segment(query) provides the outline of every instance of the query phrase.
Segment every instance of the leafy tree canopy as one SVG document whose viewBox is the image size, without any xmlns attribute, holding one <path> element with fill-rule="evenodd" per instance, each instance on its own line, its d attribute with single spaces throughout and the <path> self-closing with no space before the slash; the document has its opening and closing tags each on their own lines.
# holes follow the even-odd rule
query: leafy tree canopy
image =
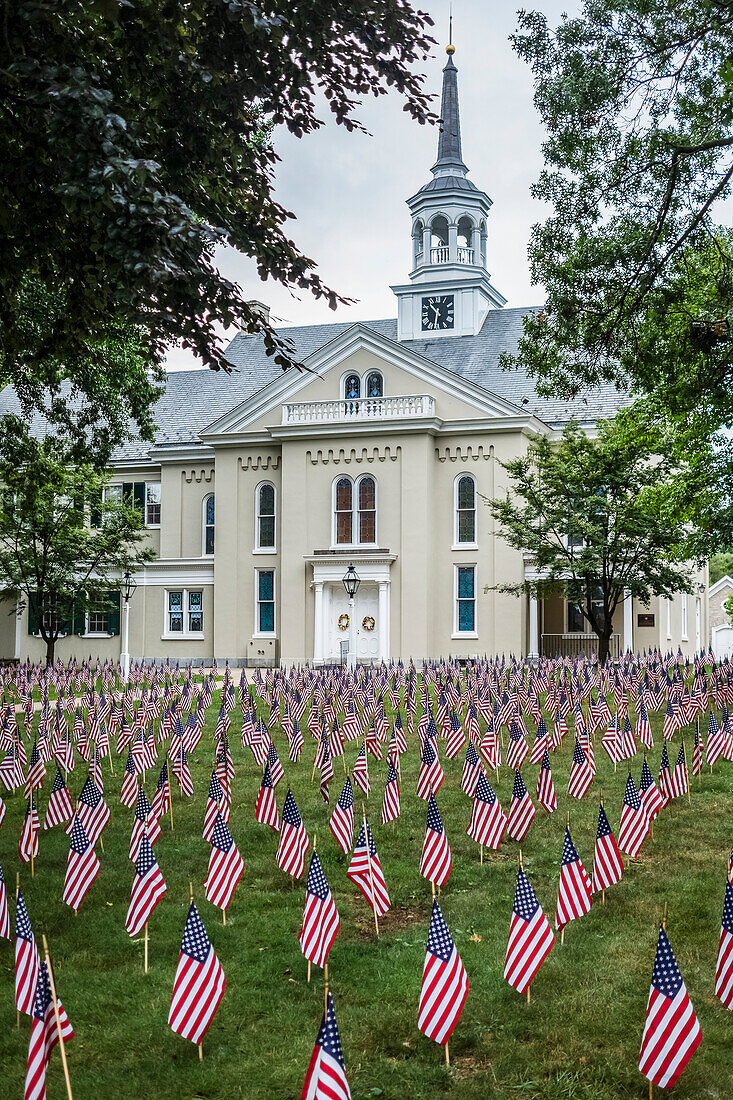
<svg viewBox="0 0 733 1100">
<path fill-rule="evenodd" d="M 68 450 L 51 437 L 34 441 L 21 431 L 14 439 L 12 427 L 4 433 L 0 464 L 0 598 L 15 601 L 20 609 L 27 606 L 46 645 L 48 664 L 53 663 L 56 639 L 73 628 L 68 623 L 90 609 L 107 610 L 110 590 L 119 589 L 121 575 L 155 556 L 147 543 L 143 515 L 128 502 L 102 499 L 108 476 L 89 463 L 70 464 Z"/>
<path fill-rule="evenodd" d="M 541 579 L 494 586 L 498 590 L 518 594 L 535 590 L 541 595 L 561 594 L 578 606 L 599 639 L 599 660 L 607 658 L 613 617 L 627 590 L 644 605 L 654 596 L 670 596 L 680 591 L 690 591 L 691 560 L 700 543 L 691 543 L 689 526 L 679 514 L 666 489 L 669 476 L 677 471 L 678 459 L 660 446 L 662 441 L 649 430 L 636 430 L 632 421 L 600 420 L 595 438 L 588 435 L 574 422 L 569 423 L 556 443 L 543 434 L 530 441 L 526 454 L 503 464 L 510 478 L 510 493 L 487 502 L 506 542 L 527 554 Z"/>
<path fill-rule="evenodd" d="M 733 13 L 729 3 L 710 0 L 585 0 L 578 18 L 565 17 L 554 31 L 539 11 L 521 11 L 513 46 L 533 70 L 536 105 L 548 134 L 543 146 L 545 166 L 532 194 L 550 205 L 548 220 L 534 227 L 529 248 L 532 277 L 546 288 L 546 306 L 528 319 L 519 354 L 545 392 L 573 393 L 607 380 L 657 399 L 662 412 L 677 417 L 700 413 L 699 430 L 730 422 L 733 411 L 733 343 L 730 324 L 733 307 L 733 237 L 714 223 L 715 203 L 729 195 L 733 173 Z"/>
<path fill-rule="evenodd" d="M 733 576 L 733 553 L 729 552 L 722 552 L 711 555 L 709 562 L 709 575 L 710 585 L 714 584 L 725 575 Z"/>
<path fill-rule="evenodd" d="M 155 392 L 145 371 L 160 365 L 167 346 L 179 340 L 211 368 L 225 368 L 219 330 L 234 323 L 249 331 L 263 330 L 267 349 L 283 367 L 293 362 L 289 349 L 216 268 L 215 246 L 226 243 L 256 261 L 259 275 L 327 299 L 333 307 L 339 299 L 284 231 L 290 214 L 272 196 L 276 156 L 268 136 L 271 126 L 282 125 L 300 137 L 322 125 L 315 102 L 320 95 L 345 130 L 362 129 L 356 114 L 360 97 L 398 90 L 408 111 L 420 122 L 434 119 L 416 66 L 434 43 L 425 30 L 432 20 L 405 0 L 178 0 L 39 0 L 3 0 L 0 42 L 0 270 L 0 385 L 17 384 L 26 409 L 43 407 L 64 422 L 62 405 L 53 404 L 66 380 L 73 395 L 104 418 L 110 393 L 120 391 L 143 434 L 152 430 L 148 411 Z"/>
</svg>

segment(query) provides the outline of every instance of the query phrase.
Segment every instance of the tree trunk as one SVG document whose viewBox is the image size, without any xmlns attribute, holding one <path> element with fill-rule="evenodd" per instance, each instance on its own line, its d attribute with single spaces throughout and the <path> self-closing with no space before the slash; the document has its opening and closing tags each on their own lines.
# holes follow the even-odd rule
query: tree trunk
<svg viewBox="0 0 733 1100">
<path fill-rule="evenodd" d="M 55 657 L 55 644 L 56 638 L 52 636 L 46 639 L 46 663 L 47 667 L 53 666 Z"/>
<path fill-rule="evenodd" d="M 598 641 L 598 651 L 599 665 L 604 665 L 609 655 L 610 647 L 610 641 L 611 633 L 597 633 Z"/>
</svg>

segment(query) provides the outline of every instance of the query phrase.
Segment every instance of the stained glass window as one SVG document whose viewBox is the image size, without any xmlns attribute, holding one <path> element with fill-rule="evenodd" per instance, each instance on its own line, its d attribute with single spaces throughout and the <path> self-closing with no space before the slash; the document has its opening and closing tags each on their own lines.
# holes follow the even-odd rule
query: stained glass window
<svg viewBox="0 0 733 1100">
<path fill-rule="evenodd" d="M 360 480 L 358 486 L 359 530 L 359 543 L 374 543 L 376 539 L 376 488 L 374 478 L 366 477 Z"/>
<path fill-rule="evenodd" d="M 259 633 L 274 633 L 275 629 L 274 578 L 274 570 L 259 570 L 257 577 L 258 613 L 257 618 Z"/>
<path fill-rule="evenodd" d="M 369 374 L 367 381 L 367 397 L 372 398 L 379 398 L 383 396 L 383 379 L 381 373 L 377 372 L 373 372 Z"/>
<path fill-rule="evenodd" d="M 215 521 L 215 498 L 214 494 L 210 494 L 205 498 L 204 507 L 204 553 L 208 555 L 214 553 Z"/>
<path fill-rule="evenodd" d="M 352 510 L 352 481 L 348 478 L 340 478 L 336 485 L 335 497 L 336 501 L 336 544 L 350 544 L 352 540 L 353 515 Z"/>
<path fill-rule="evenodd" d="M 170 633 L 179 633 L 183 631 L 183 591 L 168 591 L 168 625 Z"/>
<path fill-rule="evenodd" d="M 475 612 L 475 566 L 459 566 L 457 570 L 457 633 L 474 632 L 476 619 Z"/>
<path fill-rule="evenodd" d="M 275 490 L 273 485 L 268 482 L 259 487 L 257 505 L 258 549 L 269 549 L 275 547 Z"/>
<path fill-rule="evenodd" d="M 354 400 L 360 398 L 360 386 L 361 382 L 359 374 L 351 374 L 345 379 L 344 388 L 344 395 L 346 400 Z"/>
<path fill-rule="evenodd" d="M 456 491 L 457 517 L 456 543 L 476 543 L 476 488 L 474 478 L 470 476 L 464 476 L 459 478 Z"/>
</svg>

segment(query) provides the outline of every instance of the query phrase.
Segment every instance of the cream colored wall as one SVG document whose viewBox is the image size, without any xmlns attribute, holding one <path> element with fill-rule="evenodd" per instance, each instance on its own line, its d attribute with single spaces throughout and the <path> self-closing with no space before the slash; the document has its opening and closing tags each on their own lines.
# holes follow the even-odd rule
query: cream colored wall
<svg viewBox="0 0 733 1100">
<path fill-rule="evenodd" d="M 17 617 L 16 612 L 16 605 L 14 600 L 0 601 L 0 659 L 7 660 L 12 660 L 15 655 Z"/>
</svg>

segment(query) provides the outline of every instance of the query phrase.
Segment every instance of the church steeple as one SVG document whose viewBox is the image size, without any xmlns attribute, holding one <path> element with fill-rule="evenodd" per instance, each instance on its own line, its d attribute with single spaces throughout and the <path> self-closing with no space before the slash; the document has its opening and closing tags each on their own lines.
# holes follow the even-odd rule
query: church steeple
<svg viewBox="0 0 733 1100">
<path fill-rule="evenodd" d="M 399 300 L 398 333 L 400 339 L 476 334 L 479 330 L 489 309 L 502 307 L 507 300 L 492 286 L 486 268 L 488 237 L 488 217 L 492 200 L 470 180 L 462 156 L 457 69 L 453 60 L 455 49 L 451 41 L 447 48 L 448 59 L 442 71 L 441 117 L 437 159 L 431 170 L 432 176 L 407 202 L 412 218 L 412 266 L 408 284 L 392 287 Z"/>
<path fill-rule="evenodd" d="M 437 159 L 431 170 L 434 177 L 442 175 L 457 175 L 465 177 L 468 171 L 462 159 L 457 69 L 453 61 L 454 46 L 450 44 L 446 49 L 448 59 L 443 71 L 443 78 L 441 104 L 441 117 L 442 121 L 438 139 Z"/>
</svg>

